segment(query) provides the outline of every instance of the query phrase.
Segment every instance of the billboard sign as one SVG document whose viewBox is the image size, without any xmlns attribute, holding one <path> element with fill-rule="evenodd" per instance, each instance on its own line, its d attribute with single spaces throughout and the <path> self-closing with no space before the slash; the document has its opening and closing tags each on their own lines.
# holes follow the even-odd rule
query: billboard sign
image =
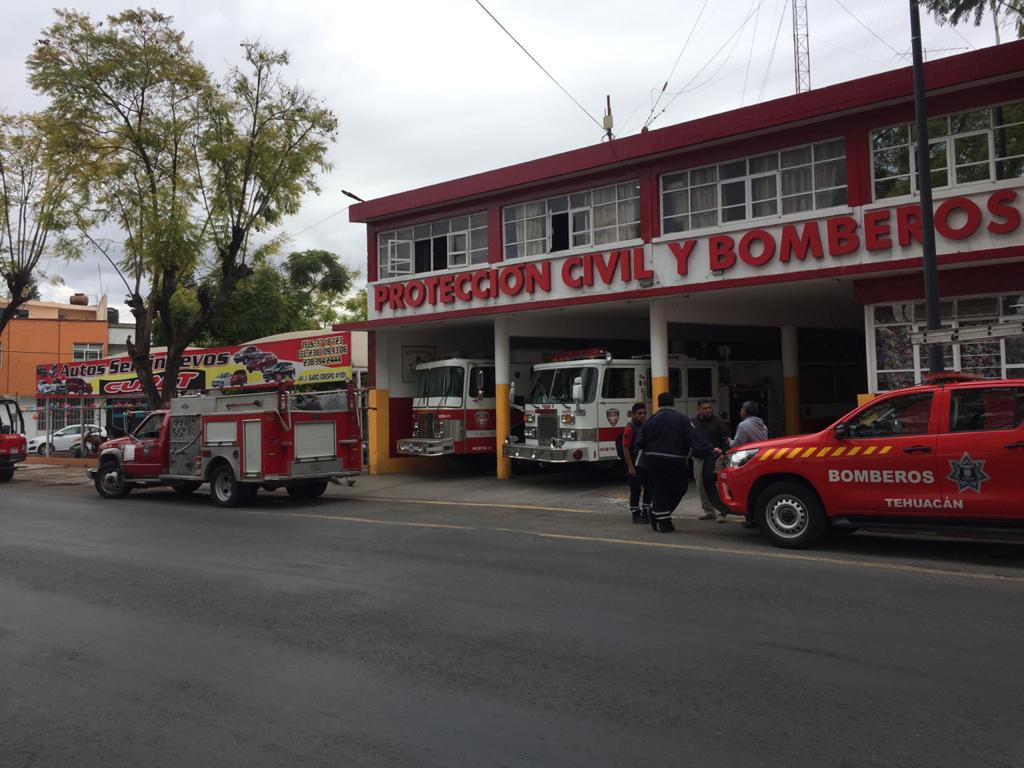
<svg viewBox="0 0 1024 768">
<path fill-rule="evenodd" d="M 347 385 L 352 379 L 352 358 L 350 333 L 346 331 L 268 342 L 251 342 L 237 346 L 187 350 L 182 356 L 177 385 L 179 391 L 199 391 L 213 388 L 228 389 L 293 381 L 297 385 Z M 126 356 L 95 360 L 57 363 L 37 366 L 36 388 L 38 395 L 67 396 L 86 395 L 127 396 L 144 394 L 132 360 Z M 154 353 L 150 357 L 158 388 L 163 388 L 162 372 L 166 369 L 166 353 Z"/>
</svg>

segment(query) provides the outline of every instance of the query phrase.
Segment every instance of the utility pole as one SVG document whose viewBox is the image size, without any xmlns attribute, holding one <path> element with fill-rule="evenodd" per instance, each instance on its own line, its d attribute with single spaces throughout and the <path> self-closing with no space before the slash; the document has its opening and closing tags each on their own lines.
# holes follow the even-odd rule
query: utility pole
<svg viewBox="0 0 1024 768">
<path fill-rule="evenodd" d="M 807 5 L 807 0 L 792 0 L 793 45 L 794 57 L 794 72 L 796 93 L 802 93 L 811 89 L 810 59 L 809 50 L 809 29 Z"/>
<path fill-rule="evenodd" d="M 940 305 L 930 167 L 930 147 L 927 122 L 926 96 L 923 70 L 919 7 L 918 0 L 909 0 L 910 6 L 913 64 L 913 73 L 917 142 L 918 186 L 920 197 L 923 244 L 923 271 L 927 326 L 928 331 L 939 329 L 941 324 Z M 940 344 L 931 343 L 927 345 L 928 367 L 931 373 L 941 373 L 944 369 L 943 353 Z"/>
</svg>

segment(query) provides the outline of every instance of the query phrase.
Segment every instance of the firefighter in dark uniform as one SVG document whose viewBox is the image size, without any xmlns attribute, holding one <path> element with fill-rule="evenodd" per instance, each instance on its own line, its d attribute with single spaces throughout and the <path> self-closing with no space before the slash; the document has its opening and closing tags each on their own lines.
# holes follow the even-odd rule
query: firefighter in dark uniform
<svg viewBox="0 0 1024 768">
<path fill-rule="evenodd" d="M 691 450 L 709 454 L 718 452 L 695 428 L 688 417 L 673 409 L 674 401 L 670 393 L 661 393 L 658 398 L 658 411 L 644 423 L 639 438 L 639 447 L 642 452 L 640 463 L 647 469 L 653 497 L 650 521 L 652 529 L 665 533 L 675 530 L 671 515 L 687 491 L 688 477 L 686 462 Z"/>
</svg>

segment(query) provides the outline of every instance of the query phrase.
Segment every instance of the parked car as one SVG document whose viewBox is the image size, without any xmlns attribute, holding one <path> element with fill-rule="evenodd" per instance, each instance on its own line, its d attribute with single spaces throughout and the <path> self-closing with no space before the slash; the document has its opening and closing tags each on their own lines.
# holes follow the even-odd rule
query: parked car
<svg viewBox="0 0 1024 768">
<path fill-rule="evenodd" d="M 54 382 L 41 381 L 37 385 L 37 393 L 43 395 L 47 395 L 56 394 L 58 391 L 58 385 Z"/>
<path fill-rule="evenodd" d="M 34 437 L 28 442 L 28 451 L 44 455 L 47 451 L 47 445 L 50 444 L 50 453 L 71 450 L 73 446 L 79 446 L 82 433 L 82 425 L 76 424 L 67 426 L 54 432 L 52 436 L 52 441 L 48 442 L 45 434 Z M 96 424 L 87 424 L 85 428 L 86 435 L 98 432 L 104 439 L 107 434 L 105 429 Z"/>
<path fill-rule="evenodd" d="M 271 382 L 294 381 L 296 374 L 296 368 L 294 363 L 289 361 L 280 361 L 272 365 L 263 369 L 262 373 L 264 382 Z"/>
<path fill-rule="evenodd" d="M 245 362 L 247 372 L 261 371 L 277 363 L 278 359 L 274 353 L 270 352 L 260 352 L 257 354 L 249 357 Z"/>
<path fill-rule="evenodd" d="M 234 362 L 238 364 L 244 364 L 252 357 L 263 354 L 255 345 L 249 345 L 239 350 L 233 357 Z"/>
<path fill-rule="evenodd" d="M 91 394 L 92 392 L 91 386 L 84 379 L 77 377 L 72 377 L 65 380 L 64 385 L 64 391 L 68 394 Z"/>
<path fill-rule="evenodd" d="M 233 374 L 230 372 L 222 372 L 213 379 L 210 385 L 211 388 L 223 388 L 231 386 L 231 379 Z"/>
<path fill-rule="evenodd" d="M 248 377 L 247 371 L 243 369 L 239 369 L 232 373 L 230 379 L 230 386 L 234 387 L 247 385 Z"/>
</svg>

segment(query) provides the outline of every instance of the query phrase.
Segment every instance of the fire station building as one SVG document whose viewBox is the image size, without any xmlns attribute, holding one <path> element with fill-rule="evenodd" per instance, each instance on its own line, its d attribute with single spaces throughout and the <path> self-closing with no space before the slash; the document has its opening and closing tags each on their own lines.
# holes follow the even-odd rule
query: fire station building
<svg viewBox="0 0 1024 768">
<path fill-rule="evenodd" d="M 599 347 L 620 356 L 650 356 L 650 395 L 669 390 L 669 356 L 714 362 L 716 409 L 735 422 L 740 401 L 757 400 L 773 435 L 823 428 L 866 394 L 916 383 L 926 362 L 910 335 L 924 326 L 920 211 L 915 173 L 917 147 L 911 71 L 909 67 L 354 205 L 350 220 L 367 223 L 370 348 L 370 470 L 380 472 L 429 467 L 430 458 L 398 458 L 394 441 L 409 435 L 414 361 L 453 352 L 496 359 L 497 400 L 526 392 L 517 372 L 552 351 Z M 943 322 L 952 328 L 1020 320 L 1024 311 L 1024 40 L 930 62 L 925 67 Z M 1024 338 L 951 344 L 946 351 L 947 366 L 992 377 L 1024 376 Z M 510 425 L 498 407 L 498 454 Z M 498 459 L 499 478 L 509 474 L 508 460 Z"/>
</svg>

